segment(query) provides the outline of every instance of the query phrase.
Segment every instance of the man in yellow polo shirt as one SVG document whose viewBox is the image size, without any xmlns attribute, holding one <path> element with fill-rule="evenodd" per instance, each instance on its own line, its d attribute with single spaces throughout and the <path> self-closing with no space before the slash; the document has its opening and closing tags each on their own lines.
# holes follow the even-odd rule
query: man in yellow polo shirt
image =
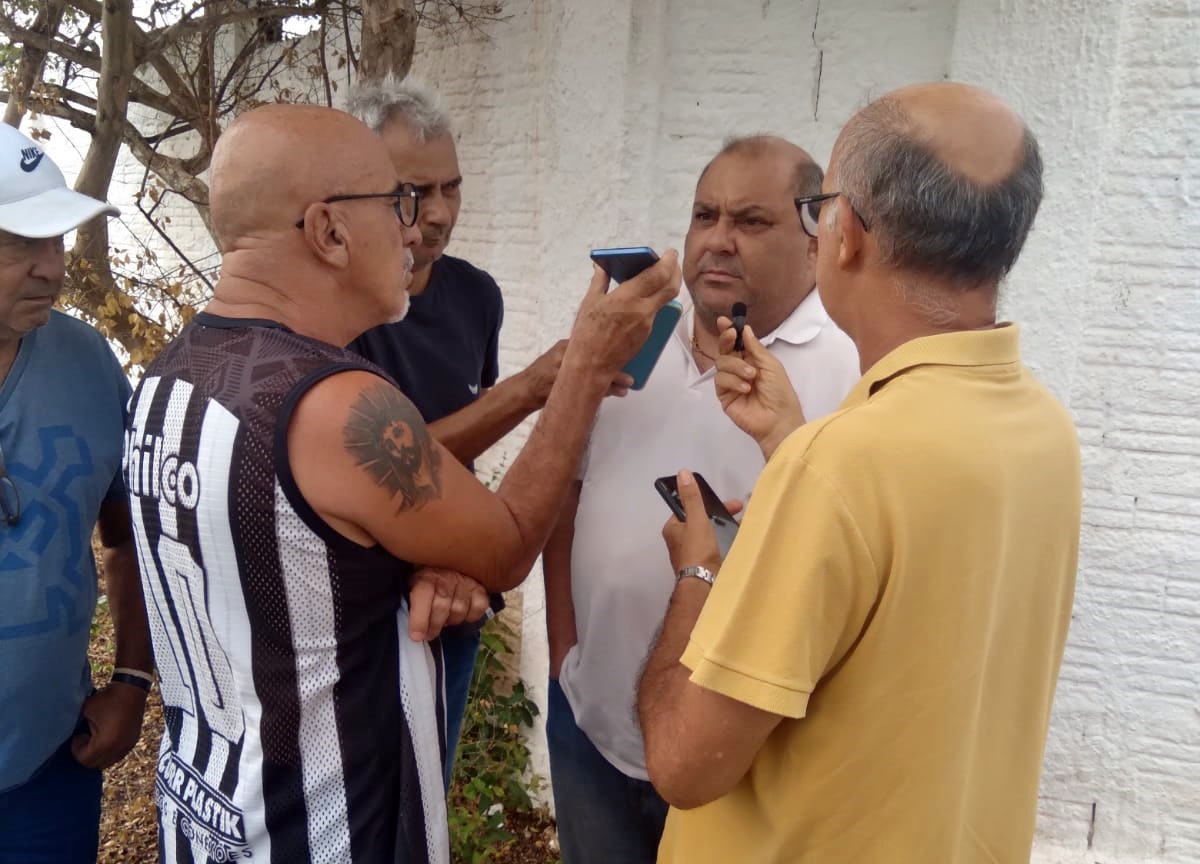
<svg viewBox="0 0 1200 864">
<path fill-rule="evenodd" d="M 837 413 L 807 425 L 784 372 L 747 330 L 744 354 L 732 352 L 733 330 L 724 332 L 717 387 L 729 417 L 759 442 L 768 461 L 729 557 L 721 563 L 695 484 L 681 471 L 680 490 L 690 518 L 663 529 L 679 579 L 640 686 L 639 707 L 651 781 L 672 806 L 659 854 L 660 862 L 955 864 L 1028 861 L 1032 844 L 1040 765 L 1073 599 L 1081 510 L 1079 448 L 1070 416 L 1020 362 L 1017 326 L 995 322 L 998 285 L 1018 256 L 1041 199 L 1041 162 L 1033 136 L 1014 112 L 989 93 L 961 85 L 936 83 L 897 90 L 858 113 L 838 137 L 822 195 L 796 201 L 803 217 L 819 223 L 818 286 L 829 315 L 857 343 L 865 375 Z"/>
</svg>

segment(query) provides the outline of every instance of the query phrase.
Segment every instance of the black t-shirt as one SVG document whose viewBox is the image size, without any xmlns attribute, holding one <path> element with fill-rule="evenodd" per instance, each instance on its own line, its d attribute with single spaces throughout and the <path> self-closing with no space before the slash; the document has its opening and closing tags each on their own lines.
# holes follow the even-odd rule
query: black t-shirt
<svg viewBox="0 0 1200 864">
<path fill-rule="evenodd" d="M 424 292 L 410 298 L 409 310 L 403 321 L 379 326 L 359 336 L 348 348 L 376 364 L 391 376 L 429 424 L 460 410 L 477 399 L 483 389 L 493 387 L 498 378 L 498 340 L 503 317 L 503 302 L 499 287 L 490 274 L 461 259 L 445 255 L 433 263 L 430 280 Z M 491 608 L 497 612 L 505 605 L 500 595 L 492 595 Z"/>
<path fill-rule="evenodd" d="M 429 283 L 422 294 L 412 297 L 406 318 L 399 323 L 381 325 L 361 335 L 348 347 L 388 372 L 429 424 L 451 414 L 476 401 L 481 391 L 494 385 L 498 377 L 498 339 L 503 316 L 503 305 L 499 287 L 491 275 L 461 259 L 445 255 L 434 262 Z"/>
</svg>

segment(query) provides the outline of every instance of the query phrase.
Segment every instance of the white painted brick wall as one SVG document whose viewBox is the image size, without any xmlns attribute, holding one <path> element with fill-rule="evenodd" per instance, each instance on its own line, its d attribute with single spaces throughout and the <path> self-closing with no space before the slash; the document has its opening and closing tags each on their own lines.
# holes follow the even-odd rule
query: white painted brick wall
<svg viewBox="0 0 1200 864">
<path fill-rule="evenodd" d="M 729 135 L 773 130 L 807 146 L 823 162 L 843 121 L 871 95 L 912 81 L 942 78 L 948 73 L 955 7 L 951 0 L 915 5 L 897 0 L 873 0 L 850 11 L 827 2 L 629 2 L 574 4 L 510 0 L 511 20 L 490 30 L 490 39 L 461 43 L 424 41 L 412 73 L 436 87 L 458 122 L 460 160 L 465 175 L 463 212 L 451 250 L 492 271 L 505 290 L 507 310 L 501 358 L 504 373 L 514 372 L 567 332 L 590 272 L 586 251 L 599 245 L 681 246 L 697 174 Z M 522 673 L 539 703 L 545 705 L 544 596 L 539 571 L 525 583 Z M 548 768 L 541 727 L 534 732 L 535 766 L 545 775 Z M 518 434 L 492 455 L 487 465 L 510 458 L 522 437 Z M 856 38 L 852 28 L 868 27 Z"/>
<path fill-rule="evenodd" d="M 1007 312 L 1024 322 L 1028 361 L 1077 415 L 1085 448 L 1086 514 L 1077 611 L 1047 753 L 1036 860 L 1047 862 L 1193 861 L 1200 859 L 1197 674 L 1200 561 L 1200 423 L 1194 416 L 1199 388 L 1197 212 L 1186 205 L 1196 196 L 1198 11 L 1195 3 L 964 1 L 960 3 L 790 3 L 648 3 L 612 6 L 600 17 L 547 4 L 525 7 L 482 48 L 424 45 L 416 70 L 470 102 L 459 74 L 471 49 L 486 57 L 492 87 L 506 89 L 508 76 L 521 74 L 521 105 L 531 87 L 542 88 L 537 147 L 527 148 L 524 178 L 542 227 L 541 276 L 509 263 L 525 253 L 502 243 L 509 226 L 490 220 L 458 232 L 457 249 L 500 273 L 511 304 L 534 303 L 541 311 L 533 336 L 539 348 L 561 335 L 583 278 L 582 248 L 600 242 L 679 243 L 696 174 L 726 133 L 761 130 L 782 132 L 825 158 L 839 126 L 862 101 L 897 84 L 951 75 L 996 89 L 1016 103 L 1040 136 L 1047 163 L 1047 200 L 1024 259 L 1007 288 Z M 526 591 L 526 677 L 536 686 L 544 673 L 544 657 L 528 645 L 542 613 L 538 584 Z M 532 356 L 529 333 L 517 333 L 519 348 L 505 356 L 510 371 Z M 507 147 L 529 136 L 518 120 L 504 119 Z M 589 107 L 581 129 L 572 129 L 580 102 Z M 587 136 L 577 150 L 555 137 Z M 586 145 L 598 133 L 609 143 L 605 151 Z M 531 83 L 527 60 L 545 65 Z M 465 210 L 476 207 L 468 189 Z"/>
<path fill-rule="evenodd" d="M 1040 864 L 1117 864 L 1200 861 L 1200 337 L 1200 3 L 1192 0 L 616 0 L 587 4 L 556 0 L 507 0 L 508 21 L 489 27 L 488 38 L 423 39 L 413 72 L 434 86 L 456 119 L 465 205 L 451 251 L 489 269 L 505 288 L 507 309 L 500 361 L 505 374 L 515 372 L 567 331 L 589 274 L 588 248 L 612 244 L 681 245 L 696 175 L 727 134 L 770 130 L 794 139 L 824 162 L 841 123 L 867 99 L 901 84 L 950 76 L 992 88 L 1016 105 L 1040 137 L 1047 168 L 1046 198 L 1037 226 L 1005 292 L 1006 314 L 1022 322 L 1026 359 L 1077 417 L 1084 449 L 1085 521 L 1076 608 L 1046 754 L 1034 860 Z M 540 573 L 526 583 L 523 675 L 544 705 L 545 654 Z M 519 433 L 481 463 L 500 469 L 517 449 Z M 48 148 L 71 175 L 76 168 L 62 135 Z M 539 770 L 546 773 L 544 746 L 534 732 Z"/>
<path fill-rule="evenodd" d="M 1138 861 L 1194 862 L 1200 859 L 1200 419 L 1200 223 L 1195 205 L 1200 188 L 1200 4 L 1146 0 L 1065 2 L 962 0 L 951 71 L 957 77 L 994 87 L 1018 105 L 1040 136 L 1047 161 L 1047 196 L 1035 235 L 1009 286 L 1009 312 L 1024 323 L 1029 360 L 1070 407 L 1079 425 L 1084 457 L 1085 511 L 1075 614 L 1057 696 L 1041 790 L 1037 860 L 1049 864 Z"/>
</svg>

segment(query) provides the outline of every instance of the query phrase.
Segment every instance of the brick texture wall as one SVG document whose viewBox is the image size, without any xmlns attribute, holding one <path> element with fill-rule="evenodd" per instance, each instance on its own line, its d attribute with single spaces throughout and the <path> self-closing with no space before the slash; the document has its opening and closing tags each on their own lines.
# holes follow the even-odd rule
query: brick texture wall
<svg viewBox="0 0 1200 864">
<path fill-rule="evenodd" d="M 506 292 L 506 322 L 501 348 L 502 372 L 516 371 L 566 333 L 591 271 L 586 252 L 596 246 L 624 245 L 681 246 L 697 175 L 728 135 L 771 131 L 796 140 L 823 162 L 843 121 L 871 95 L 912 81 L 938 79 L 948 74 L 956 5 L 952 0 L 915 4 L 893 0 L 871 0 L 853 5 L 807 0 L 786 3 L 755 0 L 688 2 L 611 0 L 603 5 L 509 0 L 509 21 L 490 28 L 488 39 L 422 41 L 412 74 L 435 87 L 457 120 L 460 163 L 465 174 L 463 210 L 451 250 L 492 271 Z M 522 674 L 543 706 L 546 666 L 541 573 L 535 572 L 523 586 Z M 520 432 L 480 462 L 485 474 L 501 467 L 520 445 Z M 548 773 L 541 728 L 534 731 L 535 766 Z"/>
<path fill-rule="evenodd" d="M 989 3 L 962 0 L 952 70 L 955 76 L 996 88 L 1016 103 L 1038 132 L 1047 158 L 1047 195 L 1037 230 L 1009 287 L 1008 312 L 1022 322 L 1029 361 L 1069 406 L 1077 419 L 1084 457 L 1084 524 L 1074 620 L 1062 671 L 1044 766 L 1036 860 L 1047 862 L 1200 861 L 1200 419 L 1200 220 L 1195 204 L 1200 187 L 1200 5 L 1166 0 Z"/>
<path fill-rule="evenodd" d="M 1047 750 L 1035 860 L 1048 863 L 1200 860 L 1200 717 L 1198 699 L 1200 584 L 1200 426 L 1194 414 L 1200 390 L 1200 289 L 1196 197 L 1200 15 L 1195 3 L 1106 0 L 963 0 L 957 3 L 708 2 L 611 5 L 604 16 L 547 3 L 509 4 L 516 16 L 483 47 L 424 45 L 416 70 L 488 116 L 486 146 L 524 161 L 515 174 L 537 228 L 537 271 L 524 265 L 524 225 L 481 209 L 470 191 L 456 247 L 497 272 L 517 313 L 506 332 L 506 364 L 513 370 L 564 332 L 586 272 L 582 250 L 599 243 L 679 244 L 696 175 L 727 133 L 779 131 L 825 159 L 839 125 L 864 99 L 904 82 L 952 76 L 996 89 L 1017 105 L 1041 139 L 1047 163 L 1046 202 L 1023 260 L 1006 288 L 1005 312 L 1023 323 L 1026 359 L 1078 417 L 1085 461 L 1085 524 L 1076 613 Z M 538 643 L 542 599 L 535 580 L 526 587 L 525 676 L 537 686 L 546 667 Z M 462 80 L 480 72 L 463 58 L 485 56 L 487 91 L 504 90 L 503 107 L 494 108 Z M 514 120 L 531 94 L 538 104 L 532 131 Z M 463 127 L 463 162 L 474 172 L 472 132 Z"/>
</svg>

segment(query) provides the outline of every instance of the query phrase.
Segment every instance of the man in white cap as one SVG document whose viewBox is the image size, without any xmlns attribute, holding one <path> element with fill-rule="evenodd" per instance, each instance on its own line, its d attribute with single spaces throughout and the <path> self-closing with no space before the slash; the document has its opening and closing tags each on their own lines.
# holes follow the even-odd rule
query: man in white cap
<svg viewBox="0 0 1200 864">
<path fill-rule="evenodd" d="M 93 218 L 118 214 L 115 207 L 69 190 L 60 170 L 36 143 L 8 125 L 0 124 L 0 706 L 0 862 L 95 862 L 97 854 L 102 770 L 120 760 L 138 740 L 152 669 L 147 625 L 120 468 L 129 385 L 107 342 L 93 328 L 52 308 L 64 284 L 64 234 Z M 94 690 L 87 656 L 90 626 L 97 599 L 97 578 L 91 543 L 93 528 L 100 531 L 108 603 L 115 627 L 115 669 L 107 686 Z"/>
</svg>

